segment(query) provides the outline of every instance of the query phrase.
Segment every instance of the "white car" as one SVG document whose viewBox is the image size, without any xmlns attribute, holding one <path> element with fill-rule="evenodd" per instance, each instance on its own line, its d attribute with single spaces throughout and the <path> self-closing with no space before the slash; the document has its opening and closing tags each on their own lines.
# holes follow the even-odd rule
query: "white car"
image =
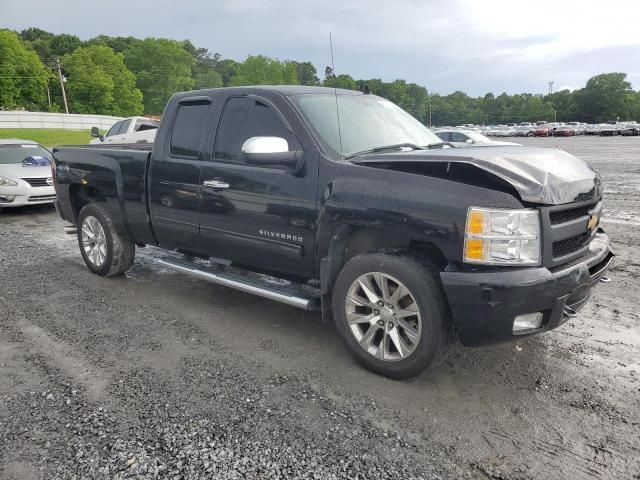
<svg viewBox="0 0 640 480">
<path fill-rule="evenodd" d="M 440 129 L 434 133 L 444 141 L 451 143 L 459 147 L 480 146 L 522 146 L 522 145 L 514 142 L 496 141 L 492 140 L 481 133 L 473 130 L 453 129 Z"/>
<path fill-rule="evenodd" d="M 0 140 L 0 210 L 7 207 L 52 203 L 56 198 L 51 169 L 52 156 L 50 152 L 36 142 L 16 139 Z"/>
<path fill-rule="evenodd" d="M 129 117 L 118 122 L 113 125 L 104 136 L 100 135 L 98 128 L 94 126 L 91 130 L 91 135 L 96 138 L 90 141 L 90 144 L 112 143 L 119 144 L 144 143 L 153 143 L 160 122 L 143 117 Z"/>
</svg>

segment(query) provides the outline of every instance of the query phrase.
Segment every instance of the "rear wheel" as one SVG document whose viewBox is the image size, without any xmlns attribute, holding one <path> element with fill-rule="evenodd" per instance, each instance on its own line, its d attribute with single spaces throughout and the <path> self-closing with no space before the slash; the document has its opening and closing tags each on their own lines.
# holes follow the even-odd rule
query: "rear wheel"
<svg viewBox="0 0 640 480">
<path fill-rule="evenodd" d="M 82 256 L 88 268 L 94 273 L 101 276 L 112 276 L 124 273 L 133 263 L 135 252 L 135 245 L 125 232 L 116 227 L 104 205 L 92 203 L 83 207 L 78 216 L 77 238 Z"/>
<path fill-rule="evenodd" d="M 437 276 L 437 269 L 428 262 L 421 262 L 410 256 L 373 253 L 358 256 L 350 260 L 339 274 L 334 287 L 332 301 L 337 328 L 342 338 L 355 358 L 367 368 L 382 375 L 397 379 L 409 378 L 415 376 L 446 355 L 453 339 L 449 310 Z"/>
</svg>

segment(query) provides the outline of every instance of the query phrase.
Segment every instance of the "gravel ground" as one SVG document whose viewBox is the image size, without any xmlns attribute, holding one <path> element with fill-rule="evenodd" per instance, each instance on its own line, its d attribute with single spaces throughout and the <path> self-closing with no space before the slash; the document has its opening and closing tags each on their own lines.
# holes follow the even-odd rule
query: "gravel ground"
<svg viewBox="0 0 640 480">
<path fill-rule="evenodd" d="M 61 233 L 62 222 L 49 206 L 0 213 L 0 478 L 277 478 L 574 479 L 640 479 L 640 315 L 638 311 L 640 259 L 640 138 L 587 138 L 525 139 L 523 143 L 563 148 L 590 162 L 604 176 L 606 207 L 603 224 L 613 240 L 618 259 L 608 284 L 601 284 L 581 315 L 553 332 L 516 343 L 478 349 L 457 348 L 444 364 L 412 381 L 396 382 L 365 372 L 349 358 L 331 325 L 324 324 L 319 316 L 167 271 L 153 262 L 154 249 L 139 250 L 134 267 L 125 277 L 105 279 L 92 275 L 83 264 L 74 239 Z"/>
</svg>

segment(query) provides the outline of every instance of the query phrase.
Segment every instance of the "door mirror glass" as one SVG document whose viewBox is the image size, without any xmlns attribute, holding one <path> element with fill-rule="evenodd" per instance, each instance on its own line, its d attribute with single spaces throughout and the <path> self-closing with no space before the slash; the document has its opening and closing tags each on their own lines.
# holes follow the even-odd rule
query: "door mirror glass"
<svg viewBox="0 0 640 480">
<path fill-rule="evenodd" d="M 255 137 L 251 137 L 244 142 L 241 148 L 242 153 L 249 154 L 265 154 L 284 153 L 289 152 L 289 147 L 286 139 L 280 137 L 259 136 Z"/>
</svg>

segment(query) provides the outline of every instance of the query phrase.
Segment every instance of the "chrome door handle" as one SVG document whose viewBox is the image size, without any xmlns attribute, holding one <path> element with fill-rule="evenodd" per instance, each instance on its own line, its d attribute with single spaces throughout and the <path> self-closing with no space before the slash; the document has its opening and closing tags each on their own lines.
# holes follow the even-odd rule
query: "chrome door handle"
<svg viewBox="0 0 640 480">
<path fill-rule="evenodd" d="M 212 180 L 207 180 L 203 181 L 203 186 L 215 188 L 213 189 L 226 189 L 230 187 L 230 185 L 222 180 L 219 180 L 216 179 Z"/>
</svg>

